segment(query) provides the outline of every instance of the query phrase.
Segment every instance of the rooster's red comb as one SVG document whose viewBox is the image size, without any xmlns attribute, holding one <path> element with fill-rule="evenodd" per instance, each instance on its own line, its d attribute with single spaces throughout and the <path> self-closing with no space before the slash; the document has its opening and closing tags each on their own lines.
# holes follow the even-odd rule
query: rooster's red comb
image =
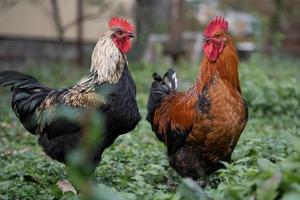
<svg viewBox="0 0 300 200">
<path fill-rule="evenodd" d="M 116 17 L 112 18 L 109 22 L 109 27 L 112 28 L 120 28 L 124 30 L 125 31 L 130 32 L 134 32 L 134 28 L 133 25 L 130 24 L 126 19 L 118 17 Z"/>
<path fill-rule="evenodd" d="M 214 17 L 212 21 L 207 25 L 204 31 L 204 35 L 207 37 L 209 37 L 215 32 L 220 30 L 225 31 L 229 30 L 228 29 L 228 23 L 225 19 L 225 18 L 221 16 L 217 16 L 215 17 Z"/>
</svg>

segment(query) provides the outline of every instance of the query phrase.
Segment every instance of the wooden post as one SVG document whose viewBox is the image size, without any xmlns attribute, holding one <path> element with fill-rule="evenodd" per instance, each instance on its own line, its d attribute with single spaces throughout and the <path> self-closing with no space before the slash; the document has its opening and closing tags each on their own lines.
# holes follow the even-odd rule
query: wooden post
<svg viewBox="0 0 300 200">
<path fill-rule="evenodd" d="M 77 0 L 77 65 L 79 66 L 83 66 L 84 57 L 83 44 L 83 0 Z"/>
<path fill-rule="evenodd" d="M 58 34 L 58 40 L 61 42 L 63 42 L 64 38 L 64 32 L 65 32 L 62 24 L 60 12 L 59 6 L 57 0 L 51 0 L 52 11 L 52 15 L 55 27 Z"/>
<path fill-rule="evenodd" d="M 178 62 L 178 60 L 179 56 L 184 54 L 183 41 L 182 35 L 184 27 L 183 28 L 184 22 L 184 0 L 171 0 L 171 11 L 170 15 L 169 34 L 169 41 L 166 47 L 165 52 L 165 53 L 170 55 L 174 64 Z"/>
<path fill-rule="evenodd" d="M 165 31 L 167 22 L 168 24 L 169 9 L 170 5 L 169 0 L 136 0 L 135 15 L 136 28 L 137 36 L 134 46 L 132 50 L 132 55 L 135 60 L 141 60 L 146 47 L 148 41 L 148 37 L 151 33 L 155 33 Z"/>
</svg>

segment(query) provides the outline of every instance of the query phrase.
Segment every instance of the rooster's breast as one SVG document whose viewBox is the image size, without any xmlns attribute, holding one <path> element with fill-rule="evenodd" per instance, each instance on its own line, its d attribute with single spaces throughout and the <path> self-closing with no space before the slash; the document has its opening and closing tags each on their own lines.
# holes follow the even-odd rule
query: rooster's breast
<svg viewBox="0 0 300 200">
<path fill-rule="evenodd" d="M 234 148 L 247 122 L 247 107 L 240 93 L 230 88 L 221 80 L 217 80 L 215 83 L 208 86 L 199 94 L 197 107 L 198 111 L 198 115 L 193 130 L 188 139 L 188 140 L 192 140 L 201 145 L 202 152 L 213 161 L 216 160 L 223 159 L 230 155 Z"/>
<path fill-rule="evenodd" d="M 107 130 L 111 130 L 115 134 L 119 135 L 124 134 L 134 129 L 140 120 L 141 116 L 138 109 L 136 98 L 136 87 L 130 73 L 127 68 L 125 68 L 119 82 L 115 85 L 114 90 L 109 96 L 109 105 L 105 110 L 105 114 L 107 125 Z"/>
</svg>

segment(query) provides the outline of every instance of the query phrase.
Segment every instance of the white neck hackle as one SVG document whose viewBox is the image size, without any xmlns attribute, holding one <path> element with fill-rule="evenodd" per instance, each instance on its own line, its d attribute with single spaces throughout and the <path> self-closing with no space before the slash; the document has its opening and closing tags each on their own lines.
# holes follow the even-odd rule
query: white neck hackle
<svg viewBox="0 0 300 200">
<path fill-rule="evenodd" d="M 111 36 L 113 32 L 109 30 L 109 31 L 106 32 L 102 38 L 100 38 L 95 47 L 92 54 L 90 71 L 92 72 L 96 72 L 98 76 L 97 77 L 97 82 L 102 83 L 102 82 L 117 83 L 119 80 L 121 76 L 125 66 L 127 62 L 127 59 L 125 55 L 118 49 L 114 43 L 111 38 Z"/>
</svg>

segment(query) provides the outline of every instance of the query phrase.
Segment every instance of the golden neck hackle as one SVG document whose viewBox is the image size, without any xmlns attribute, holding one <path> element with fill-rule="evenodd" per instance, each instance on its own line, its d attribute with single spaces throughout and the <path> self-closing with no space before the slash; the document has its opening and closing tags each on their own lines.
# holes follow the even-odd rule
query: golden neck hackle
<svg viewBox="0 0 300 200">
<path fill-rule="evenodd" d="M 241 93 L 240 83 L 238 75 L 238 59 L 237 52 L 231 41 L 229 40 L 223 50 L 218 57 L 215 62 L 209 61 L 207 57 L 204 55 L 199 72 L 198 72 L 196 81 L 195 82 L 194 87 L 191 88 L 190 94 L 199 94 L 206 86 L 210 84 L 210 81 L 217 77 L 221 79 L 227 84 L 229 89 L 233 91 L 237 91 Z"/>
</svg>

